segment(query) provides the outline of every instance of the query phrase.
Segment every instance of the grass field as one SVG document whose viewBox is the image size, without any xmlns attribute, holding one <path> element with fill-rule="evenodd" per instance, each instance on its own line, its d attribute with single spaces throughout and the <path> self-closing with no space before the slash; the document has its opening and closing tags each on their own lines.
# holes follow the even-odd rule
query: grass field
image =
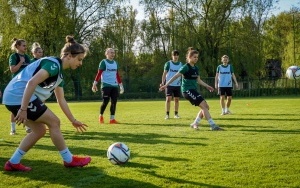
<svg viewBox="0 0 300 188">
<path fill-rule="evenodd" d="M 55 188 L 80 187 L 99 187 L 103 188 L 128 187 L 148 188 L 157 187 L 277 187 L 300 187 L 300 97 L 295 98 L 276 98 L 234 99 L 231 108 L 233 115 L 220 116 L 219 100 L 215 99 L 208 100 L 213 118 L 217 124 L 227 130 L 222 132 L 211 132 L 206 120 L 201 121 L 202 126 L 199 131 L 192 130 L 189 126 L 199 109 L 182 100 L 180 104 L 180 111 L 181 119 L 164 120 L 164 101 L 122 101 L 118 102 L 116 119 L 122 123 L 117 125 L 98 125 L 98 117 L 100 102 L 90 102 L 70 103 L 69 105 L 77 119 L 89 125 L 88 131 L 82 134 L 76 133 L 75 130 L 62 113 L 57 104 L 53 103 L 46 104 L 61 118 L 61 128 L 69 148 L 74 155 L 88 155 L 92 156 L 92 162 L 87 167 L 70 169 L 63 166 L 61 158 L 52 143 L 47 133 L 23 158 L 22 163 L 33 168 L 31 172 L 6 172 L 0 169 L 0 187 L 31 187 Z M 0 105 L 1 140 L 0 145 L 0 165 L 4 165 L 14 151 L 25 134 L 25 130 L 21 126 L 17 127 L 17 135 L 10 137 L 9 114 L 4 105 Z M 125 166 L 117 166 L 110 164 L 106 157 L 106 149 L 113 143 L 118 141 L 123 142 L 128 145 L 131 150 L 131 159 Z M 109 105 L 105 113 L 106 123 L 109 118 Z M 174 115 L 172 109 L 171 118 Z"/>
</svg>

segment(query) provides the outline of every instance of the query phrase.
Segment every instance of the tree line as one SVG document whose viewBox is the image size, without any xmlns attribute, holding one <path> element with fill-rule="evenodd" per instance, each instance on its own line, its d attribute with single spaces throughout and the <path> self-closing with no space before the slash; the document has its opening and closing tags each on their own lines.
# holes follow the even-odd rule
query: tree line
<svg viewBox="0 0 300 188">
<path fill-rule="evenodd" d="M 171 51 L 175 49 L 180 51 L 180 61 L 185 62 L 185 57 L 188 47 L 199 48 L 200 56 L 198 64 L 200 68 L 200 74 L 202 78 L 215 76 L 216 67 L 220 64 L 220 57 L 226 53 L 230 58 L 230 62 L 234 65 L 237 79 L 254 78 L 252 79 L 270 78 L 274 79 L 282 77 L 284 72 L 288 66 L 297 65 L 300 53 L 300 25 L 299 7 L 294 7 L 289 11 L 274 15 L 270 14 L 276 7 L 277 0 L 145 0 L 138 0 L 143 10 L 136 10 L 125 0 L 0 0 L 0 75 L 0 84 L 4 85 L 10 80 L 11 76 L 8 70 L 8 58 L 12 52 L 10 48 L 13 38 L 21 38 L 26 40 L 29 47 L 33 42 L 40 42 L 46 56 L 59 56 L 66 35 L 70 34 L 74 35 L 77 41 L 88 45 L 90 51 L 84 62 L 82 67 L 75 71 L 65 71 L 66 82 L 75 86 L 75 95 L 80 97 L 87 92 L 91 92 L 91 86 L 100 61 L 105 58 L 104 53 L 106 48 L 111 47 L 115 49 L 117 53 L 116 60 L 119 64 L 122 77 L 126 92 L 145 92 L 157 89 L 160 82 L 164 63 L 170 59 Z M 136 19 L 138 11 L 144 11 L 145 18 L 140 20 Z"/>
</svg>

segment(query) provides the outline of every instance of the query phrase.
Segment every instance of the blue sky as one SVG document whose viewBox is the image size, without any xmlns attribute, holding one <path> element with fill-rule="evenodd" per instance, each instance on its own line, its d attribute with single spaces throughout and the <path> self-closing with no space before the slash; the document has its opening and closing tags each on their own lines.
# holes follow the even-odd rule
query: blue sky
<svg viewBox="0 0 300 188">
<path fill-rule="evenodd" d="M 285 11 L 289 11 L 293 6 L 300 7 L 300 0 L 279 0 L 279 2 L 275 4 L 274 5 L 274 10 L 273 12 L 275 15 L 281 12 Z M 144 17 L 143 8 L 139 7 L 139 0 L 130 0 L 130 4 L 136 9 L 138 10 L 138 14 L 137 19 L 144 19 Z"/>
<path fill-rule="evenodd" d="M 300 0 L 279 0 L 278 4 L 275 4 L 276 7 L 274 11 L 274 14 L 277 14 L 283 11 L 288 11 L 294 6 L 296 7 L 300 7 Z"/>
</svg>

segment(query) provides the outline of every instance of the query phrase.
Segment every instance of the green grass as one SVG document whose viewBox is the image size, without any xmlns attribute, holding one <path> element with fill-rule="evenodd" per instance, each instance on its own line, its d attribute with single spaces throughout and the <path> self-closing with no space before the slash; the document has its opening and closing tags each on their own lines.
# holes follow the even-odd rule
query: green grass
<svg viewBox="0 0 300 188">
<path fill-rule="evenodd" d="M 43 187 L 48 188 L 85 187 L 137 187 L 141 188 L 150 187 L 278 187 L 300 187 L 300 104 L 300 98 L 258 98 L 256 99 L 234 99 L 231 108 L 233 115 L 220 116 L 219 100 L 215 99 L 208 100 L 213 118 L 217 124 L 227 130 L 222 132 L 210 132 L 207 120 L 202 120 L 200 131 L 195 131 L 188 127 L 195 117 L 199 109 L 189 104 L 189 102 L 182 99 L 180 106 L 181 119 L 174 119 L 164 120 L 164 101 L 120 101 L 117 106 L 116 119 L 123 123 L 118 125 L 98 125 L 98 117 L 100 102 L 68 103 L 77 119 L 89 125 L 88 131 L 82 134 L 76 133 L 75 130 L 62 113 L 57 104 L 53 103 L 46 104 L 61 118 L 61 128 L 68 146 L 73 154 L 80 155 L 89 155 L 93 158 L 91 164 L 83 168 L 63 168 L 62 159 L 53 145 L 48 133 L 23 158 L 22 163 L 34 169 L 29 173 L 0 171 L 0 187 Z M 20 126 L 16 127 L 18 135 L 9 136 L 9 113 L 2 104 L 0 110 L 1 137 L 0 146 L 0 165 L 4 165 L 14 151 L 25 134 L 25 130 Z M 131 150 L 131 159 L 125 166 L 117 166 L 110 164 L 106 157 L 106 151 L 110 144 L 120 141 L 128 145 Z M 106 123 L 109 118 L 109 105 L 105 113 Z M 173 109 L 170 116 L 173 117 Z"/>
</svg>

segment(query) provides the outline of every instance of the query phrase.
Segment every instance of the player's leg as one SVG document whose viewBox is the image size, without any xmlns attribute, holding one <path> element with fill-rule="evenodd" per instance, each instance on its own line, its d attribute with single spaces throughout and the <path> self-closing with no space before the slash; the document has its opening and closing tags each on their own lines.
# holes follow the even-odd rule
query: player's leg
<svg viewBox="0 0 300 188">
<path fill-rule="evenodd" d="M 116 88 L 112 87 L 111 90 L 110 95 L 111 99 L 110 114 L 110 124 L 115 124 L 119 123 L 115 120 L 115 114 L 116 110 L 117 100 L 119 95 L 118 90 L 118 88 Z"/>
<path fill-rule="evenodd" d="M 229 109 L 231 104 L 232 98 L 232 88 L 226 88 L 227 102 L 226 100 L 225 111 L 226 114 L 231 114 L 231 111 Z"/>
<path fill-rule="evenodd" d="M 11 157 L 6 163 L 4 167 L 5 170 L 8 171 L 30 171 L 31 169 L 32 168 L 22 165 L 20 162 L 23 157 L 27 152 L 28 150 L 34 146 L 37 141 L 45 135 L 46 131 L 45 125 L 43 124 L 34 122 L 28 119 L 25 126 L 32 127 L 31 132 L 25 136 L 19 145 L 19 146 Z"/>
<path fill-rule="evenodd" d="M 64 162 L 64 166 L 67 167 L 75 167 L 79 166 L 81 167 L 87 165 L 91 160 L 92 159 L 88 156 L 85 157 L 73 156 L 66 145 L 65 141 L 60 129 L 60 121 L 58 118 L 51 110 L 47 109 L 44 114 L 37 119 L 36 122 L 40 123 L 45 124 L 48 126 L 51 139 L 53 143 L 59 152 Z"/>
<path fill-rule="evenodd" d="M 166 111 L 165 119 L 169 119 L 169 115 L 172 97 L 172 90 L 170 86 L 166 86 L 168 87 L 165 89 L 166 98 L 165 105 L 165 113 Z"/>
<path fill-rule="evenodd" d="M 205 117 L 208 122 L 210 126 L 210 128 L 212 131 L 216 131 L 223 130 L 223 129 L 216 125 L 211 116 L 209 110 L 209 106 L 205 100 L 203 100 L 199 105 L 200 108 L 202 109 L 204 117 Z"/>
<path fill-rule="evenodd" d="M 110 89 L 108 87 L 104 87 L 103 89 L 102 87 L 102 103 L 100 107 L 99 122 L 101 124 L 105 123 L 104 122 L 104 118 L 103 115 L 108 104 L 110 99 L 109 94 L 110 96 Z"/>
<path fill-rule="evenodd" d="M 220 92 L 220 101 L 221 111 L 221 115 L 225 115 L 226 114 L 225 111 L 225 89 L 222 87 L 219 88 Z"/>
<path fill-rule="evenodd" d="M 13 113 L 12 112 L 10 116 L 11 128 L 10 135 L 15 135 L 16 133 L 16 123 L 14 119 L 15 117 Z"/>
<path fill-rule="evenodd" d="M 180 91 L 180 87 L 174 87 L 173 93 L 174 99 L 174 107 L 175 113 L 174 111 L 175 115 L 174 118 L 180 118 L 179 114 L 178 113 L 179 109 L 179 105 Z"/>
</svg>

